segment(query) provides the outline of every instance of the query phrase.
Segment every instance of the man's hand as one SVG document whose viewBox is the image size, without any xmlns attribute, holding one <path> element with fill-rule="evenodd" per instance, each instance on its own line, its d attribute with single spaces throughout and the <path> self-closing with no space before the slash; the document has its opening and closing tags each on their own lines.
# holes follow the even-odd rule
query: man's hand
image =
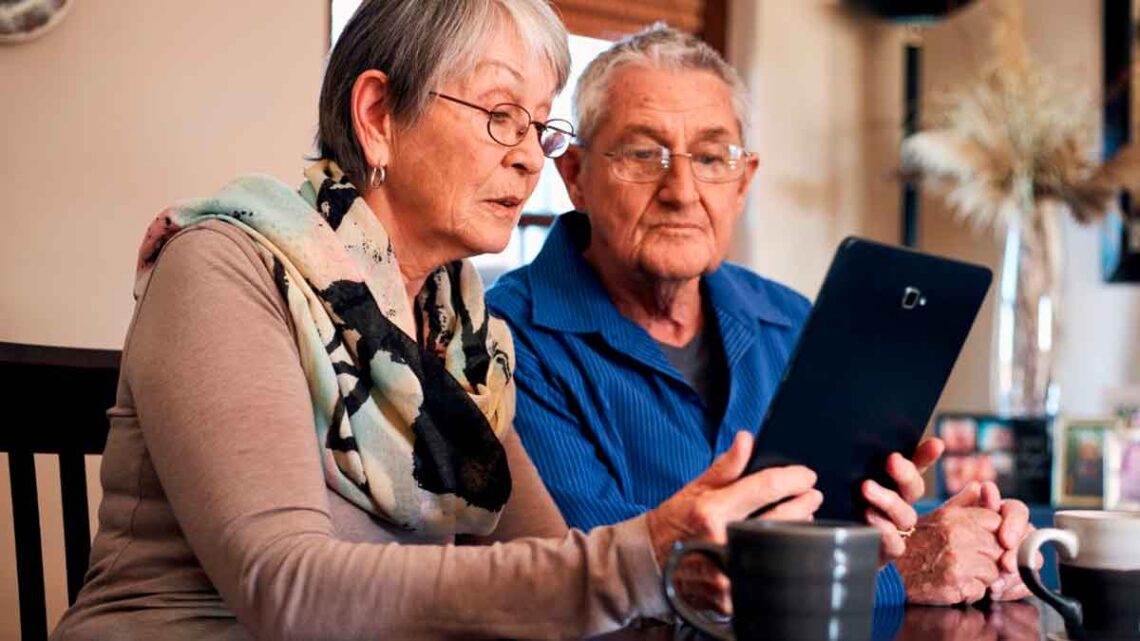
<svg viewBox="0 0 1140 641">
<path fill-rule="evenodd" d="M 744 519 L 760 508 L 782 500 L 788 499 L 764 514 L 763 518 L 781 520 L 810 520 L 824 498 L 814 487 L 817 474 L 802 466 L 772 468 L 742 477 L 751 453 L 753 440 L 751 434 L 742 431 L 737 433 L 731 448 L 721 456 L 699 477 L 647 514 L 649 533 L 659 565 L 664 566 L 674 542 L 697 538 L 725 544 L 728 523 Z M 708 562 L 698 558 L 683 562 L 678 569 L 676 586 L 694 607 L 731 612 L 731 602 L 727 578 Z"/>
<path fill-rule="evenodd" d="M 887 472 L 898 488 L 897 492 L 888 489 L 872 480 L 864 481 L 862 488 L 864 497 L 872 507 L 864 514 L 868 522 L 880 530 L 882 537 L 882 563 L 896 559 L 905 553 L 907 545 L 901 532 L 909 531 L 917 523 L 917 514 L 911 505 L 925 493 L 925 485 L 921 474 L 940 457 L 944 449 L 943 442 L 936 437 L 922 440 L 916 449 L 913 460 L 909 460 L 897 452 L 890 455 L 887 461 Z"/>
<path fill-rule="evenodd" d="M 945 605 L 975 602 L 983 598 L 989 588 L 1001 575 L 999 563 L 1007 551 L 998 540 L 1004 517 L 998 512 L 983 505 L 983 486 L 973 481 L 960 493 L 929 514 L 919 519 L 915 532 L 908 540 L 906 553 L 895 561 L 905 585 L 909 602 L 922 604 Z"/>
<path fill-rule="evenodd" d="M 997 533 L 997 541 L 1005 551 L 998 562 L 999 576 L 989 587 L 990 597 L 995 600 L 1004 601 L 1020 600 L 1029 596 L 1030 592 L 1021 580 L 1017 567 L 1017 551 L 1022 540 L 1035 529 L 1029 522 L 1029 509 L 1023 502 L 1013 499 L 1001 499 L 997 486 L 989 481 L 982 485 L 980 505 L 1001 515 L 1001 524 Z M 1037 568 L 1044 562 L 1038 552 L 1037 559 Z"/>
</svg>

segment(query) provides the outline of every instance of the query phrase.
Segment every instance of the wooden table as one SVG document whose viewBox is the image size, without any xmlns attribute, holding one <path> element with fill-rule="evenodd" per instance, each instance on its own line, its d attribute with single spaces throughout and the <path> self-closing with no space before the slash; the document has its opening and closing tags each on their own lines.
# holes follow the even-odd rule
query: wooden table
<svg viewBox="0 0 1140 641">
<path fill-rule="evenodd" d="M 978 607 L 926 607 L 912 606 L 892 611 L 880 611 L 874 641 L 1047 641 L 1051 635 L 1063 634 L 1063 623 L 1055 612 L 1034 599 L 1020 602 L 991 604 Z M 688 627 L 655 622 L 639 624 L 598 638 L 594 641 L 708 641 L 710 638 Z"/>
</svg>

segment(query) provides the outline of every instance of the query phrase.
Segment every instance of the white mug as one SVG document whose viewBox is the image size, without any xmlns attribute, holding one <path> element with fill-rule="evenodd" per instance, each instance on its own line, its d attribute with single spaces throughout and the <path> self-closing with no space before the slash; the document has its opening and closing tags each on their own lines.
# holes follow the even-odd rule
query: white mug
<svg viewBox="0 0 1140 641">
<path fill-rule="evenodd" d="M 1022 543 L 1018 551 L 1019 572 L 1026 585 L 1033 593 L 1060 613 L 1072 638 L 1083 638 L 1088 632 L 1098 636 L 1111 635 L 1113 639 L 1140 639 L 1140 513 L 1075 510 L 1057 512 L 1054 517 L 1055 528 L 1047 528 L 1031 533 Z M 1031 563 L 1039 549 L 1044 543 L 1052 543 L 1057 547 L 1061 585 L 1060 593 L 1045 589 Z"/>
</svg>

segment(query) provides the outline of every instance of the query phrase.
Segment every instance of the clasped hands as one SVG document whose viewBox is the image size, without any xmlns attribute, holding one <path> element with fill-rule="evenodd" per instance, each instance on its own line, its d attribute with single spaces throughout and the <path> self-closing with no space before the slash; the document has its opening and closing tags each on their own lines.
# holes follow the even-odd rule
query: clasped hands
<svg viewBox="0 0 1140 641">
<path fill-rule="evenodd" d="M 974 603 L 988 594 L 993 600 L 1016 600 L 1030 594 L 1018 577 L 1015 554 L 1020 541 L 1033 529 L 1028 520 L 1029 510 L 1020 500 L 1002 499 L 994 483 L 972 483 L 931 513 L 919 517 L 911 505 L 925 493 L 922 472 L 940 457 L 945 446 L 934 437 L 921 442 L 911 460 L 896 452 L 887 459 L 887 472 L 898 488 L 897 492 L 868 479 L 861 488 L 869 506 L 865 519 L 882 533 L 881 563 L 894 562 L 906 588 L 908 602 L 935 605 Z M 772 468 L 742 477 L 752 449 L 752 435 L 739 431 L 731 447 L 699 477 L 647 514 L 647 524 L 658 563 L 663 566 L 673 543 L 695 537 L 725 544 L 727 524 L 743 519 L 764 506 L 779 503 L 759 518 L 778 520 L 811 520 L 824 496 L 815 488 L 816 474 L 802 465 Z M 731 613 L 728 579 L 706 560 L 693 556 L 682 561 L 677 573 L 677 588 L 694 606 Z"/>
</svg>

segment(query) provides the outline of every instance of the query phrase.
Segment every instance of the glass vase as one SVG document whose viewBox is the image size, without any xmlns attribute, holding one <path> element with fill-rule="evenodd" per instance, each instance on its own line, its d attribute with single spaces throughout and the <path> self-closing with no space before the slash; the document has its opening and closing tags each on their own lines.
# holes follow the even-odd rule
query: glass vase
<svg viewBox="0 0 1140 641">
<path fill-rule="evenodd" d="M 999 282 L 994 367 L 992 382 L 994 405 L 1001 414 L 1012 416 L 1051 416 L 1056 414 L 1059 398 L 1055 367 L 1058 341 L 1062 332 L 1058 315 L 1060 297 L 1062 248 L 1059 205 L 1046 201 L 1032 201 L 1008 220 Z"/>
</svg>

